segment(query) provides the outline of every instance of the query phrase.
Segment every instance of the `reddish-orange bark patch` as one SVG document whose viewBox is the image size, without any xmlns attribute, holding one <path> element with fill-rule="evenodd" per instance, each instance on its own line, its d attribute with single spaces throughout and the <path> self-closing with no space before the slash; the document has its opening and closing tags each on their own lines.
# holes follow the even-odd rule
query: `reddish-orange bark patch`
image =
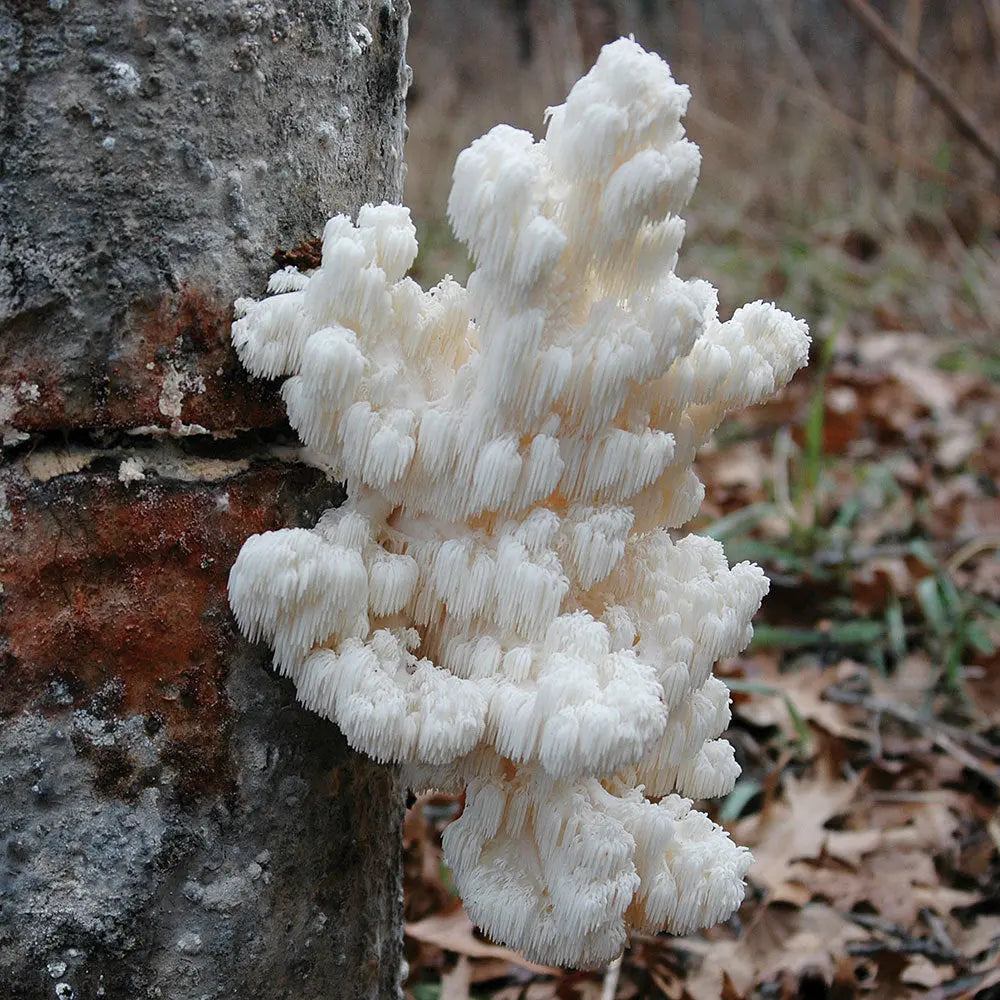
<svg viewBox="0 0 1000 1000">
<path fill-rule="evenodd" d="M 273 529 L 288 521 L 291 492 L 312 487 L 319 477 L 314 471 L 264 467 L 218 482 L 151 481 L 126 488 L 111 473 L 62 476 L 45 483 L 9 478 L 5 486 L 13 523 L 0 535 L 0 581 L 3 585 L 3 658 L 0 662 L 0 715 L 28 707 L 44 707 L 55 682 L 80 705 L 96 691 L 118 683 L 114 703 L 106 709 L 119 717 L 142 713 L 157 726 L 166 725 L 173 757 L 197 786 L 225 781 L 226 739 L 231 710 L 224 688 L 235 634 L 226 598 L 227 574 L 245 537 L 254 532 Z M 110 787 L 122 780 L 123 762 L 110 760 L 106 769 Z"/>
<path fill-rule="evenodd" d="M 11 424 L 21 431 L 40 431 L 65 428 L 131 428 L 150 425 L 178 429 L 180 424 L 198 424 L 216 433 L 274 426 L 284 421 L 284 409 L 273 381 L 248 380 L 231 344 L 232 305 L 229 300 L 187 283 L 153 303 L 135 306 L 121 321 L 111 321 L 112 331 L 103 356 L 90 354 L 86 359 L 63 354 L 56 338 L 44 340 L 7 337 L 0 346 L 0 366 L 5 371 L 1 381 L 15 406 Z M 179 413 L 173 413 L 179 399 Z"/>
</svg>

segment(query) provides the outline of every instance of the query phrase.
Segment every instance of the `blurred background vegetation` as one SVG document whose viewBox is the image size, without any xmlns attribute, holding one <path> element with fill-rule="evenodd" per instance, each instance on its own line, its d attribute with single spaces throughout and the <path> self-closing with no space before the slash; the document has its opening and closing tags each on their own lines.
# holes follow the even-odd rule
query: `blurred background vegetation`
<svg viewBox="0 0 1000 1000">
<path fill-rule="evenodd" d="M 996 244 L 1000 222 L 999 163 L 989 161 L 961 132 L 924 85 L 891 58 L 849 4 L 840 0 L 672 0 L 417 0 L 413 6 L 408 53 L 414 76 L 409 96 L 406 197 L 422 233 L 421 278 L 436 281 L 443 269 L 461 278 L 468 264 L 452 242 L 444 216 L 453 158 L 472 140 L 501 120 L 542 135 L 542 109 L 561 102 L 572 83 L 590 67 L 602 43 L 626 33 L 664 57 L 693 94 L 686 122 L 689 134 L 704 152 L 700 184 L 690 209 L 682 270 L 712 279 L 720 288 L 724 308 L 764 295 L 798 314 L 870 328 L 919 328 L 961 333 L 986 351 L 1000 321 Z M 884 0 L 877 7 L 887 25 L 975 117 L 984 135 L 1000 145 L 1000 4 L 995 0 Z"/>
<path fill-rule="evenodd" d="M 707 499 L 694 528 L 723 540 L 731 561 L 754 559 L 773 579 L 749 652 L 719 667 L 734 691 L 733 741 L 745 774 L 729 799 L 710 807 L 758 857 L 746 906 L 728 927 L 700 938 L 635 941 L 609 990 L 609 976 L 547 976 L 492 952 L 461 921 L 446 872 L 441 873 L 438 833 L 458 806 L 440 797 L 419 802 L 407 819 L 410 994 L 420 1000 L 474 995 L 514 997 L 855 997 L 995 998 L 1000 995 L 1000 289 L 1000 0 L 413 0 L 408 61 L 412 65 L 406 192 L 422 244 L 414 275 L 426 286 L 448 273 L 463 281 L 470 266 L 444 215 L 456 153 L 499 121 L 543 135 L 542 116 L 592 64 L 602 44 L 625 33 L 663 56 L 693 93 L 685 125 L 704 156 L 677 272 L 718 286 L 723 318 L 743 302 L 765 297 L 808 321 L 815 339 L 810 365 L 777 400 L 727 421 L 697 462 Z M 789 939 L 806 955 L 792 962 Z"/>
</svg>

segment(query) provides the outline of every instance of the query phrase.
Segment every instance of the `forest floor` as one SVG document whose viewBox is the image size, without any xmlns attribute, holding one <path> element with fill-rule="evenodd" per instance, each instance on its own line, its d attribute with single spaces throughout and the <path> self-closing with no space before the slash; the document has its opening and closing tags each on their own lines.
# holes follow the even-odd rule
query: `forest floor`
<svg viewBox="0 0 1000 1000">
<path fill-rule="evenodd" d="M 727 924 L 690 936 L 633 937 L 619 966 L 586 974 L 539 968 L 482 938 L 465 916 L 441 857 L 440 833 L 459 806 L 447 796 L 422 797 L 409 811 L 405 826 L 408 995 L 415 1000 L 665 997 L 671 1000 L 742 1000 L 752 998 L 921 998 L 931 1000 L 985 1000 L 1000 996 L 1000 361 L 997 318 L 1000 259 L 996 244 L 962 249 L 963 265 L 938 272 L 939 256 L 892 285 L 891 249 L 847 233 L 789 256 L 786 248 L 769 263 L 766 254 L 707 240 L 692 269 L 737 292 L 760 286 L 809 317 L 815 341 L 810 365 L 772 402 L 729 419 L 696 463 L 707 494 L 700 517 L 688 527 L 723 540 L 731 562 L 750 559 L 764 566 L 772 582 L 749 650 L 717 668 L 733 690 L 734 719 L 729 734 L 744 774 L 727 799 L 701 805 L 755 854 L 745 904 Z M 733 274 L 728 260 L 756 261 L 752 275 Z"/>
</svg>

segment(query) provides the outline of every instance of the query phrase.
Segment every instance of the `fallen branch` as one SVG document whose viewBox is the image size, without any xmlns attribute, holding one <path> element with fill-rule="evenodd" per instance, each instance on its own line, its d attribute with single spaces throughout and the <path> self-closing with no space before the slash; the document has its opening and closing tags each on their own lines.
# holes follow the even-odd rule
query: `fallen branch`
<svg viewBox="0 0 1000 1000">
<path fill-rule="evenodd" d="M 913 74 L 946 115 L 958 132 L 971 142 L 992 164 L 996 172 L 1000 175 L 1000 146 L 985 135 L 979 122 L 957 94 L 931 70 L 918 54 L 910 50 L 867 0 L 842 0 L 855 13 L 876 40 L 896 63 Z"/>
</svg>

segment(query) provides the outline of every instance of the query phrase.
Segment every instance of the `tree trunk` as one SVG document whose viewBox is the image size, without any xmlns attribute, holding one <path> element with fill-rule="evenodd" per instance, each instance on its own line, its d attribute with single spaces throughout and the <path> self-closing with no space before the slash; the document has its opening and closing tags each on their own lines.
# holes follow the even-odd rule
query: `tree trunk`
<svg viewBox="0 0 1000 1000">
<path fill-rule="evenodd" d="M 6 451 L 0 481 L 0 996 L 18 998 L 396 997 L 402 953 L 398 775 L 350 752 L 335 727 L 303 711 L 267 664 L 268 652 L 237 637 L 224 595 L 227 571 L 247 534 L 314 518 L 339 497 L 320 472 L 286 462 L 294 443 L 273 385 L 248 382 L 228 343 L 233 297 L 262 294 L 276 246 L 288 249 L 320 233 L 327 215 L 401 194 L 407 4 L 398 0 L 179 0 L 174 4 L 140 0 L 0 0 L 0 418 Z"/>
</svg>

